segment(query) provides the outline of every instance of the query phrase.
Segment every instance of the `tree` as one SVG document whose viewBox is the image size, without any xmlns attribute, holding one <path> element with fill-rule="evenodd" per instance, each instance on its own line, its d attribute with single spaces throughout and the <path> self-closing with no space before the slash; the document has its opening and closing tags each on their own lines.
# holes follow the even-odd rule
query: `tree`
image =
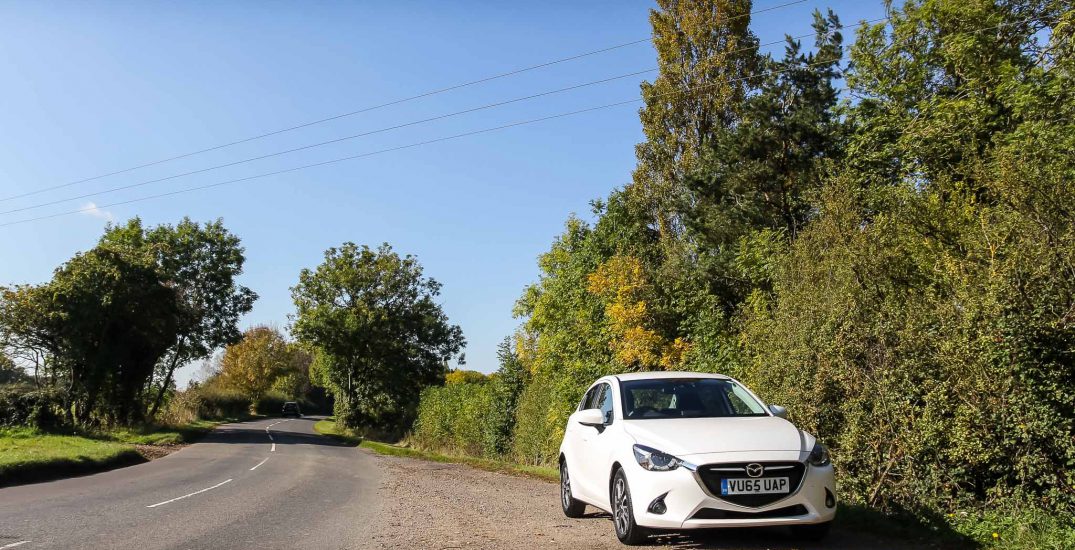
<svg viewBox="0 0 1075 550">
<path fill-rule="evenodd" d="M 705 142 L 714 131 L 733 126 L 740 117 L 740 108 L 749 88 L 749 77 L 758 70 L 757 38 L 749 31 L 751 0 L 704 0 L 698 1 L 658 0 L 659 10 L 652 10 L 650 18 L 660 74 L 653 83 L 643 83 L 641 91 L 645 106 L 639 113 L 646 140 L 635 147 L 638 162 L 628 191 L 644 212 L 647 222 L 664 238 L 673 240 L 681 229 L 680 205 L 686 195 L 683 180 L 697 165 Z"/>
<path fill-rule="evenodd" d="M 413 416 L 420 392 L 424 387 L 442 382 L 447 371 L 447 362 L 459 353 L 465 344 L 461 329 L 451 323 L 435 300 L 442 286 L 434 280 L 423 276 L 422 268 L 413 256 L 398 256 L 387 243 L 375 250 L 349 242 L 325 252 L 325 261 L 314 270 L 303 269 L 292 294 L 297 310 L 292 331 L 300 341 L 316 349 L 323 378 L 334 395 L 337 419 L 346 426 L 398 431 L 406 427 Z"/>
<path fill-rule="evenodd" d="M 0 353 L 0 385 L 11 384 L 23 384 L 31 382 L 32 378 L 26 372 L 23 368 L 19 366 L 5 354 Z"/>
<path fill-rule="evenodd" d="M 58 269 L 49 283 L 37 286 L 23 286 L 4 291 L 0 306 L 0 340 L 8 347 L 42 354 L 50 383 L 64 389 L 66 397 L 65 409 L 76 421 L 86 424 L 94 415 L 103 422 L 130 423 L 141 419 L 144 413 L 143 392 L 156 364 L 166 350 L 175 343 L 179 321 L 179 306 L 176 290 L 164 284 L 157 272 L 151 256 L 107 245 L 100 245 L 87 252 L 76 256 Z"/>
<path fill-rule="evenodd" d="M 200 224 L 185 218 L 175 226 L 164 224 L 151 228 L 144 228 L 140 219 L 134 218 L 125 225 L 109 227 L 101 240 L 102 244 L 136 250 L 146 250 L 154 258 L 159 276 L 177 292 L 181 308 L 178 336 L 174 345 L 170 347 L 158 370 L 159 385 L 149 415 L 154 417 L 171 385 L 175 369 L 190 362 L 205 358 L 220 347 L 237 341 L 240 336 L 238 319 L 250 311 L 258 295 L 235 281 L 241 273 L 245 259 L 239 238 L 227 231 L 221 220 Z"/>
<path fill-rule="evenodd" d="M 292 347 L 278 330 L 267 326 L 257 326 L 246 331 L 240 341 L 227 347 L 222 357 L 220 375 L 224 384 L 245 394 L 255 403 L 272 387 L 279 377 L 285 376 L 292 370 L 295 362 L 295 353 Z"/>
</svg>

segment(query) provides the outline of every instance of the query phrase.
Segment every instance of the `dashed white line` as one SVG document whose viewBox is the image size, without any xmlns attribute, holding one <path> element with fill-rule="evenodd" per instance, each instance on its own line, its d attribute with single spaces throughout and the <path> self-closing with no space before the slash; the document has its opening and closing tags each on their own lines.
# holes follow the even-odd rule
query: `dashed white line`
<svg viewBox="0 0 1075 550">
<path fill-rule="evenodd" d="M 178 497 L 154 504 L 150 505 L 147 505 L 147 508 L 154 508 L 166 504 L 180 500 L 217 488 L 227 483 L 233 481 L 230 478 L 226 480 L 213 486 Z"/>
<path fill-rule="evenodd" d="M 5 546 L 0 546 L 0 550 L 17 547 L 31 542 L 32 541 L 26 540 L 22 540 L 24 541 L 20 541 L 4 545 Z"/>
<path fill-rule="evenodd" d="M 266 462 L 269 458 L 267 456 L 266 458 L 250 469 L 251 472 Z"/>
</svg>

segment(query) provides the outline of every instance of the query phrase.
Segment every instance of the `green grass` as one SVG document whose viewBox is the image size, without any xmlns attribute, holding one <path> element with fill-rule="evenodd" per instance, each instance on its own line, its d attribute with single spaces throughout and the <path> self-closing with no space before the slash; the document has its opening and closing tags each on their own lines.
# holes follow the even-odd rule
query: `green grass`
<svg viewBox="0 0 1075 550">
<path fill-rule="evenodd" d="M 449 455 L 364 439 L 355 434 L 336 426 L 335 422 L 331 417 L 315 424 L 314 428 L 318 433 L 338 439 L 352 445 L 358 446 L 383 455 L 405 457 L 445 463 L 457 463 L 464 464 L 484 470 L 541 479 L 551 481 L 558 481 L 559 474 L 556 468 L 523 465 L 504 461 L 465 456 Z"/>
<path fill-rule="evenodd" d="M 151 425 L 134 428 L 117 429 L 91 436 L 123 443 L 149 445 L 171 445 L 189 443 L 197 440 L 213 429 L 218 425 L 236 420 L 238 419 L 227 419 L 225 420 L 200 420 L 181 426 L 157 426 Z"/>
<path fill-rule="evenodd" d="M 134 428 L 127 428 L 95 432 L 48 433 L 28 428 L 0 428 L 0 486 L 83 474 L 146 461 L 134 445 L 173 445 L 193 442 L 220 424 L 231 420 L 209 421 L 204 420 L 181 426 L 167 427 L 150 425 Z"/>
<path fill-rule="evenodd" d="M 141 455 L 129 444 L 75 435 L 48 434 L 29 429 L 16 428 L 0 430 L 0 485 L 55 477 L 57 473 L 78 474 L 143 461 Z"/>
</svg>

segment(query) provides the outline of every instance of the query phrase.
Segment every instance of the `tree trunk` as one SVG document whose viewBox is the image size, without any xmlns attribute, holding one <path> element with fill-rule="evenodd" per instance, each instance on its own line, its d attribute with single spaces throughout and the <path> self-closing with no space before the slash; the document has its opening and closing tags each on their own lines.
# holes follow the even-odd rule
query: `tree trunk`
<svg viewBox="0 0 1075 550">
<path fill-rule="evenodd" d="M 182 347 L 183 343 L 181 340 L 176 346 L 176 351 L 173 355 L 172 360 L 163 383 L 155 399 L 152 407 L 148 416 L 150 420 L 154 419 L 163 400 L 165 394 L 171 382 L 173 374 L 178 365 L 180 354 L 178 350 Z"/>
</svg>

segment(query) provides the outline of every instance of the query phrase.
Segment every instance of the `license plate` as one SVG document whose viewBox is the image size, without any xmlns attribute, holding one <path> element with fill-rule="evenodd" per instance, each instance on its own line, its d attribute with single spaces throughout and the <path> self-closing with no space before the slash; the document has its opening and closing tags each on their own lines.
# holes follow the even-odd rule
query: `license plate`
<svg viewBox="0 0 1075 550">
<path fill-rule="evenodd" d="M 728 495 L 755 494 L 777 494 L 790 492 L 790 483 L 788 477 L 776 477 L 772 478 L 759 478 L 755 479 L 737 478 L 730 479 L 726 478 L 721 480 L 721 495 Z"/>
</svg>

